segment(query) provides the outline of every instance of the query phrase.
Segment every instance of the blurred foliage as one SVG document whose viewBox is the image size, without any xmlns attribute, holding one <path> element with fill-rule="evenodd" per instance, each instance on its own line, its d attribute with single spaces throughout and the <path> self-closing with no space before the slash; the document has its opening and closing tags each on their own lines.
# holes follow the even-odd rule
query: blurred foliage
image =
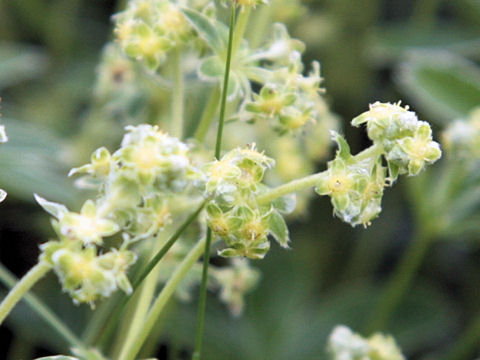
<svg viewBox="0 0 480 360">
<path fill-rule="evenodd" d="M 322 359 L 327 336 L 335 325 L 342 323 L 360 331 L 364 328 L 393 269 L 409 244 L 426 236 L 431 240 L 424 250 L 426 254 L 413 283 L 384 329 L 396 337 L 409 359 L 438 359 L 448 353 L 480 312 L 478 289 L 480 285 L 480 218 L 479 177 L 465 176 L 444 159 L 442 164 L 406 186 L 403 182 L 386 195 L 382 217 L 368 230 L 351 228 L 333 218 L 326 200 L 316 200 L 310 207 L 310 215 L 292 226 L 293 250 L 288 252 L 273 251 L 259 266 L 264 274 L 259 288 L 247 297 L 247 309 L 242 319 L 231 318 L 213 297 L 209 298 L 205 348 L 208 360 L 223 359 Z M 109 16 L 123 3 L 70 0 L 2 0 L 0 4 L 0 84 L 3 118 L 11 141 L 0 148 L 0 185 L 10 194 L 0 209 L 0 261 L 14 264 L 25 253 L 11 243 L 30 241 L 30 250 L 38 239 L 47 239 L 46 221 L 36 221 L 38 214 L 31 207 L 34 193 L 69 204 L 76 204 L 81 196 L 66 177 L 69 168 L 81 164 L 92 150 L 101 145 L 118 142 L 119 128 L 131 118 L 131 113 L 107 120 L 98 103 L 91 105 L 96 66 L 101 50 L 111 31 Z M 423 118 L 438 125 L 435 137 L 451 120 L 467 117 L 471 109 L 480 103 L 480 2 L 476 0 L 433 0 L 413 1 L 391 0 L 312 0 L 303 2 L 308 11 L 289 25 L 295 36 L 307 42 L 308 57 L 320 60 L 327 95 L 334 110 L 348 122 L 356 114 L 366 110 L 367 102 L 407 100 Z M 25 304 L 20 305 L 0 333 L 2 343 L 11 337 L 10 345 L 1 344 L 0 358 L 18 359 L 19 350 L 40 356 L 68 351 Z M 195 303 L 188 305 L 171 304 L 170 316 L 159 325 L 149 347 L 157 348 L 160 359 L 184 358 L 192 348 Z M 61 317 L 79 333 L 96 313 L 84 308 L 74 307 L 50 277 L 34 290 Z M 467 350 L 450 359 L 471 359 L 480 352 L 477 339 Z M 20 276 L 35 259 L 15 264 L 13 270 Z M 366 141 L 345 126 L 345 131 L 358 145 Z M 17 222 L 7 224 L 14 216 Z"/>
</svg>

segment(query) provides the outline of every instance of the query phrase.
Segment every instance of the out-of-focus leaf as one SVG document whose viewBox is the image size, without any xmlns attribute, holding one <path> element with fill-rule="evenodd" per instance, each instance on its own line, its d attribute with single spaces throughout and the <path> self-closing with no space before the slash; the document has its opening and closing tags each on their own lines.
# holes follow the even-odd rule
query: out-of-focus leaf
<svg viewBox="0 0 480 360">
<path fill-rule="evenodd" d="M 0 148 L 0 185 L 12 196 L 16 196 L 28 201 L 33 201 L 33 193 L 37 193 L 47 198 L 69 204 L 74 202 L 76 191 L 67 177 L 68 170 L 65 163 L 69 157 L 64 143 L 46 130 L 25 122 L 8 119 L 2 119 L 10 140 Z"/>
<path fill-rule="evenodd" d="M 46 68 L 47 62 L 45 54 L 39 49 L 35 47 L 22 44 L 8 43 L 0 43 L 0 90 L 5 88 L 36 77 L 42 74 Z"/>
<path fill-rule="evenodd" d="M 199 35 L 216 54 L 220 54 L 225 51 L 226 47 L 225 34 L 226 34 L 225 25 L 217 21 L 208 18 L 201 13 L 190 9 L 184 8 L 183 12 L 189 21 L 198 33 Z"/>
<path fill-rule="evenodd" d="M 34 359 L 37 360 L 79 360 L 78 358 L 69 356 L 61 355 L 58 355 L 54 356 L 50 356 Z"/>
<path fill-rule="evenodd" d="M 445 24 L 438 28 L 420 28 L 403 24 L 402 25 L 383 27 L 379 28 L 375 35 L 375 40 L 371 46 L 370 53 L 376 61 L 382 62 L 388 62 L 395 61 L 404 56 L 408 52 L 414 50 L 446 50 L 466 56 L 476 57 L 480 56 L 480 39 L 477 32 L 472 30 L 449 26 Z"/>
<path fill-rule="evenodd" d="M 429 120 L 444 124 L 458 118 L 466 118 L 472 108 L 480 104 L 480 68 L 463 58 L 447 52 L 417 52 L 410 55 L 407 61 L 402 64 L 397 74 L 397 80 L 404 94 L 408 97 L 410 102 L 429 114 Z"/>
</svg>

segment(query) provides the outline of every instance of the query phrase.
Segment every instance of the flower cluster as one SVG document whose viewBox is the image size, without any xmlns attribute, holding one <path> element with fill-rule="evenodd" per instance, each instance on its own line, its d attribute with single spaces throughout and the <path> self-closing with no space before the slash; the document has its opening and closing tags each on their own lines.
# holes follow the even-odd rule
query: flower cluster
<svg viewBox="0 0 480 360">
<path fill-rule="evenodd" d="M 262 259 L 271 247 L 267 237 L 270 233 L 283 247 L 288 247 L 288 231 L 283 218 L 276 209 L 270 206 L 260 206 L 256 201 L 256 197 L 263 188 L 262 182 L 265 170 L 273 166 L 275 161 L 256 150 L 254 145 L 242 149 L 238 148 L 229 152 L 221 159 L 207 164 L 205 170 L 207 179 L 206 184 L 207 195 L 214 197 L 206 206 L 208 217 L 207 222 L 214 234 L 225 241 L 227 248 L 219 252 L 220 256 L 231 257 L 241 256 L 253 259 Z"/>
<path fill-rule="evenodd" d="M 307 77 L 302 74 L 304 68 L 301 57 L 305 47 L 301 41 L 291 38 L 283 24 L 275 24 L 273 38 L 267 46 L 256 53 L 252 57 L 271 64 L 267 65 L 268 73 L 263 82 L 263 86 L 258 94 L 253 94 L 253 99 L 245 104 L 246 118 L 251 121 L 268 121 L 281 134 L 301 129 L 308 123 L 314 123 L 326 113 L 326 105 L 320 95 L 320 84 L 322 79 L 320 75 L 320 66 L 317 61 L 312 64 L 313 69 Z"/>
<path fill-rule="evenodd" d="M 3 125 L 0 125 L 0 143 L 4 143 L 8 141 L 8 138 L 6 134 L 5 129 Z M 0 202 L 1 202 L 5 199 L 7 194 L 4 190 L 0 189 Z"/>
<path fill-rule="evenodd" d="M 366 225 L 370 224 L 370 221 L 377 217 L 381 210 L 381 201 L 386 181 L 386 169 L 381 165 L 381 156 L 375 156 L 364 159 L 360 159 L 351 155 L 349 147 L 345 139 L 335 132 L 333 132 L 333 138 L 337 143 L 339 147 L 337 151 L 336 158 L 328 163 L 328 168 L 326 172 L 322 173 L 316 188 L 316 192 L 321 195 L 330 195 L 335 214 L 344 221 L 349 223 L 353 226 L 360 224 Z"/>
<path fill-rule="evenodd" d="M 443 135 L 443 143 L 447 151 L 457 159 L 461 159 L 465 161 L 476 161 L 480 159 L 480 108 L 477 108 L 472 111 L 468 120 L 458 120 L 452 123 L 446 130 Z"/>
<path fill-rule="evenodd" d="M 129 2 L 126 10 L 120 13 L 115 16 L 116 27 L 115 31 L 119 42 L 122 48 L 127 55 L 144 63 L 150 70 L 155 71 L 164 61 L 168 53 L 172 50 L 183 46 L 195 37 L 190 25 L 181 10 L 181 6 L 187 5 L 195 9 L 203 9 L 203 11 L 208 13 L 212 10 L 212 6 L 207 4 L 208 0 L 173 1 L 169 0 L 160 0 L 156 1 L 146 0 L 135 0 Z"/>
<path fill-rule="evenodd" d="M 70 293 L 76 302 L 94 302 L 97 298 L 108 295 L 118 287 L 127 292 L 131 291 L 126 274 L 127 269 L 135 260 L 136 256 L 125 249 L 133 242 L 153 236 L 171 222 L 171 207 L 169 203 L 172 195 L 180 191 L 188 191 L 187 186 L 194 183 L 201 177 L 190 162 L 188 147 L 177 139 L 169 136 L 153 126 L 141 125 L 137 127 L 128 126 L 120 148 L 113 155 L 105 148 L 96 149 L 91 158 L 91 163 L 72 170 L 70 174 L 86 174 L 81 183 L 98 189 L 99 193 L 96 201 L 87 200 L 79 213 L 69 211 L 65 206 L 47 201 L 37 196 L 37 200 L 44 209 L 54 216 L 53 226 L 60 241 L 51 241 L 43 246 L 43 258 L 52 265 L 62 282 L 64 290 Z M 104 239 L 122 232 L 123 243 L 119 250 L 114 248 L 109 251 L 99 255 L 99 247 L 105 247 Z"/>
<path fill-rule="evenodd" d="M 354 333 L 347 326 L 337 326 L 332 332 L 329 338 L 328 345 L 328 352 L 331 360 L 406 360 L 398 347 L 395 341 L 391 336 L 387 336 L 379 333 L 375 334 L 368 338 L 364 338 L 359 335 Z"/>
<path fill-rule="evenodd" d="M 415 113 L 409 110 L 408 106 L 404 108 L 397 104 L 393 104 L 377 102 L 370 106 L 370 110 L 353 119 L 352 124 L 356 127 L 366 122 L 368 136 L 375 144 L 383 149 L 385 157 L 388 163 L 390 180 L 393 181 L 401 174 L 417 175 L 427 164 L 431 164 L 440 158 L 441 152 L 439 144 L 432 140 L 432 134 L 430 126 L 427 122 L 419 121 Z"/>
<path fill-rule="evenodd" d="M 316 189 L 318 194 L 330 196 L 335 214 L 353 226 L 360 224 L 367 225 L 381 212 L 381 201 L 387 180 L 391 183 L 401 174 L 417 175 L 426 165 L 435 162 L 441 155 L 440 145 L 432 139 L 431 128 L 427 122 L 419 121 L 416 115 L 407 108 L 403 108 L 398 105 L 378 102 L 370 106 L 370 110 L 360 115 L 352 121 L 354 127 L 367 122 L 368 137 L 375 143 L 371 147 L 352 157 L 348 144 L 343 137 L 332 131 L 333 139 L 338 145 L 338 149 L 335 159 L 329 162 L 327 171 L 320 174 Z M 383 158 L 387 161 L 389 177 L 387 179 L 387 168 L 382 165 Z"/>
</svg>

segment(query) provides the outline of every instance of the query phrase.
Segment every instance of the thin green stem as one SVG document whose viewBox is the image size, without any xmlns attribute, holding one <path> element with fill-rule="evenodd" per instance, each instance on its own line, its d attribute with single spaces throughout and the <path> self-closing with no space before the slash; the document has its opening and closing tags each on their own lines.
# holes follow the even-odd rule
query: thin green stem
<svg viewBox="0 0 480 360">
<path fill-rule="evenodd" d="M 34 295 L 29 293 L 26 293 L 23 298 L 28 305 L 57 332 L 60 336 L 64 338 L 68 344 L 77 348 L 85 350 L 85 347 L 80 339 L 69 329 L 67 325 L 62 322 L 57 316 Z M 4 283 L 8 287 L 13 288 L 17 282 L 15 278 L 4 266 L 0 264 L 0 281 Z"/>
<path fill-rule="evenodd" d="M 132 285 L 134 293 L 141 283 L 164 256 L 190 224 L 193 223 L 203 209 L 208 199 L 205 199 L 200 205 L 195 212 L 191 214 L 169 239 L 162 248 L 149 262 L 136 278 Z M 114 329 L 117 325 L 120 316 L 125 306 L 132 296 L 128 296 L 123 298 L 118 305 L 113 317 L 102 333 L 97 344 L 105 344 L 110 338 Z"/>
<path fill-rule="evenodd" d="M 388 323 L 394 311 L 400 303 L 402 299 L 409 287 L 425 255 L 433 242 L 434 237 L 429 231 L 419 231 L 412 239 L 410 245 L 404 254 L 395 269 L 393 274 L 389 280 L 379 300 L 378 304 L 375 308 L 365 330 L 366 334 L 383 329 Z"/>
<path fill-rule="evenodd" d="M 231 6 L 229 29 L 229 35 L 227 55 L 222 93 L 220 115 L 217 133 L 215 152 L 215 158 L 219 161 L 221 152 L 223 130 L 225 119 L 227 97 L 234 42 L 234 29 L 236 10 L 236 6 L 233 2 Z M 206 302 L 206 298 L 208 274 L 209 259 L 212 235 L 211 231 L 208 227 L 205 243 L 203 267 L 202 272 L 202 280 L 200 290 L 200 295 L 198 307 L 198 319 L 195 340 L 195 349 L 193 355 L 193 359 L 200 359 L 202 346 L 204 322 Z"/>
<path fill-rule="evenodd" d="M 206 285 L 208 278 L 208 270 L 210 257 L 209 255 L 209 251 L 205 250 L 203 258 L 202 279 L 202 283 L 201 290 L 199 297 L 199 301 L 197 317 L 197 329 L 195 339 L 195 350 L 192 356 L 192 360 L 200 360 L 201 356 L 203 339 L 204 322 L 205 314 L 207 292 L 206 289 Z M 212 232 L 210 228 L 207 229 L 205 248 L 209 250 L 211 246 Z"/>
<path fill-rule="evenodd" d="M 301 190 L 315 186 L 320 180 L 324 172 L 320 172 L 303 178 L 294 180 L 282 185 L 272 189 L 262 194 L 257 197 L 257 202 L 261 205 L 266 205 L 276 199 L 291 193 L 297 192 Z"/>
<path fill-rule="evenodd" d="M 207 104 L 200 120 L 194 136 L 199 143 L 203 143 L 213 120 L 217 111 L 220 100 L 221 93 L 220 86 L 215 86 L 215 88 L 213 89 Z"/>
<path fill-rule="evenodd" d="M 375 144 L 364 150 L 354 156 L 355 160 L 359 161 L 374 158 L 379 156 L 383 154 L 384 152 L 384 148 L 379 145 Z"/>
<path fill-rule="evenodd" d="M 149 312 L 141 330 L 135 337 L 124 358 L 128 360 L 134 359 L 137 354 L 150 333 L 158 318 L 170 298 L 173 294 L 176 288 L 191 268 L 197 261 L 199 257 L 203 254 L 205 247 L 206 239 L 202 239 L 191 250 L 177 268 L 167 282 L 152 306 Z"/>
<path fill-rule="evenodd" d="M 272 189 L 262 194 L 257 197 L 257 202 L 261 205 L 266 205 L 276 199 L 291 193 L 297 192 L 314 186 L 320 181 L 325 172 L 320 172 L 315 174 L 304 177 L 305 178 L 296 179 Z M 383 153 L 383 149 L 377 145 L 373 145 L 354 156 L 356 160 L 360 161 L 366 159 L 377 156 L 379 156 Z"/>
<path fill-rule="evenodd" d="M 171 129 L 172 135 L 177 137 L 181 139 L 183 135 L 184 119 L 184 79 L 182 65 L 182 53 L 180 49 L 176 48 L 173 52 L 173 55 L 172 59 L 173 63 L 174 79 L 174 85 L 172 97 L 172 110 Z"/>
<path fill-rule="evenodd" d="M 131 320 L 128 324 L 128 329 L 119 348 L 118 352 L 114 352 L 113 358 L 124 359 L 126 355 L 126 351 L 129 347 L 135 336 L 140 330 L 146 317 L 147 313 L 152 301 L 157 283 L 158 272 L 160 270 L 158 266 L 153 268 L 149 276 L 145 279 L 137 302 L 136 301 L 134 312 Z M 161 246 L 161 242 L 156 239 L 151 250 L 155 252 L 160 251 L 159 246 Z"/>
<path fill-rule="evenodd" d="M 232 58 L 233 40 L 235 17 L 236 12 L 235 5 L 236 4 L 232 4 L 231 9 L 229 29 L 229 37 L 227 54 L 222 95 L 221 103 L 220 116 L 217 133 L 216 143 L 215 150 L 215 156 L 218 160 L 220 158 L 223 130 L 224 125 L 226 108 L 227 96 L 229 81 L 231 64 Z"/>
<path fill-rule="evenodd" d="M 41 260 L 39 263 L 29 270 L 29 271 L 12 289 L 7 296 L 0 305 L 0 324 L 1 324 L 21 298 L 30 290 L 32 286 L 42 278 L 47 272 L 51 270 L 51 266 L 47 263 Z"/>
<path fill-rule="evenodd" d="M 451 350 L 449 350 L 443 359 L 446 360 L 461 360 L 466 359 L 473 356 L 474 351 L 479 349 L 480 339 L 480 314 L 478 314 L 474 320 L 467 328 L 454 345 Z"/>
</svg>

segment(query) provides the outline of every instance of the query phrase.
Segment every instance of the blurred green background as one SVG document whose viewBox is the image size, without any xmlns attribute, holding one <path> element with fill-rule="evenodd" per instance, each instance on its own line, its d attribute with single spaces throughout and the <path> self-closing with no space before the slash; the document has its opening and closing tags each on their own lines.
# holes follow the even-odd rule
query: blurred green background
<svg viewBox="0 0 480 360">
<path fill-rule="evenodd" d="M 310 205 L 309 215 L 291 224 L 292 251 L 273 249 L 264 261 L 255 263 L 263 272 L 259 288 L 247 296 L 246 313 L 240 318 L 233 318 L 212 293 L 208 300 L 204 359 L 297 360 L 323 359 L 327 336 L 336 324 L 344 324 L 363 332 L 394 269 L 411 244 L 423 243 L 410 251 L 419 253 L 419 266 L 405 295 L 382 330 L 395 336 L 409 359 L 441 359 L 457 350 L 455 359 L 473 359 L 480 354 L 480 336 L 474 326 L 480 317 L 480 199 L 478 181 L 464 198 L 471 200 L 467 209 L 461 206 L 462 218 L 443 226 L 451 214 L 438 198 L 440 170 L 448 165 L 438 164 L 418 179 L 404 179 L 386 192 L 381 216 L 368 229 L 352 228 L 334 218 L 327 198 L 315 198 Z M 2 122 L 6 127 L 11 141 L 0 147 L 0 186 L 10 194 L 0 208 L 0 261 L 19 277 L 37 261 L 38 245 L 52 235 L 46 214 L 33 202 L 33 192 L 74 207 L 83 196 L 66 176 L 69 168 L 84 163 L 92 150 L 102 145 L 101 134 L 86 144 L 79 144 L 78 139 L 91 110 L 97 65 L 103 44 L 111 38 L 112 24 L 110 18 L 123 4 L 113 1 L 57 0 L 0 0 L 0 91 L 2 98 Z M 321 62 L 328 102 L 342 120 L 342 129 L 356 153 L 368 143 L 364 132 L 351 128 L 348 122 L 374 101 L 402 101 L 411 105 L 421 118 L 434 124 L 435 138 L 451 120 L 467 117 L 471 109 L 480 103 L 480 0 L 312 0 L 303 2 L 306 9 L 300 18 L 288 25 L 292 35 L 307 43 L 306 63 L 316 58 Z M 18 359 L 67 352 L 67 347 L 25 304 L 20 304 L 0 331 L 0 358 Z M 159 359 L 187 359 L 192 348 L 196 306 L 195 300 L 190 304 L 172 303 L 169 315 L 158 324 L 158 337 L 150 342 Z M 34 291 L 79 333 L 94 314 L 86 307 L 75 307 L 62 292 L 54 276 L 49 276 Z M 1 287 L 0 298 L 7 291 Z"/>
</svg>

